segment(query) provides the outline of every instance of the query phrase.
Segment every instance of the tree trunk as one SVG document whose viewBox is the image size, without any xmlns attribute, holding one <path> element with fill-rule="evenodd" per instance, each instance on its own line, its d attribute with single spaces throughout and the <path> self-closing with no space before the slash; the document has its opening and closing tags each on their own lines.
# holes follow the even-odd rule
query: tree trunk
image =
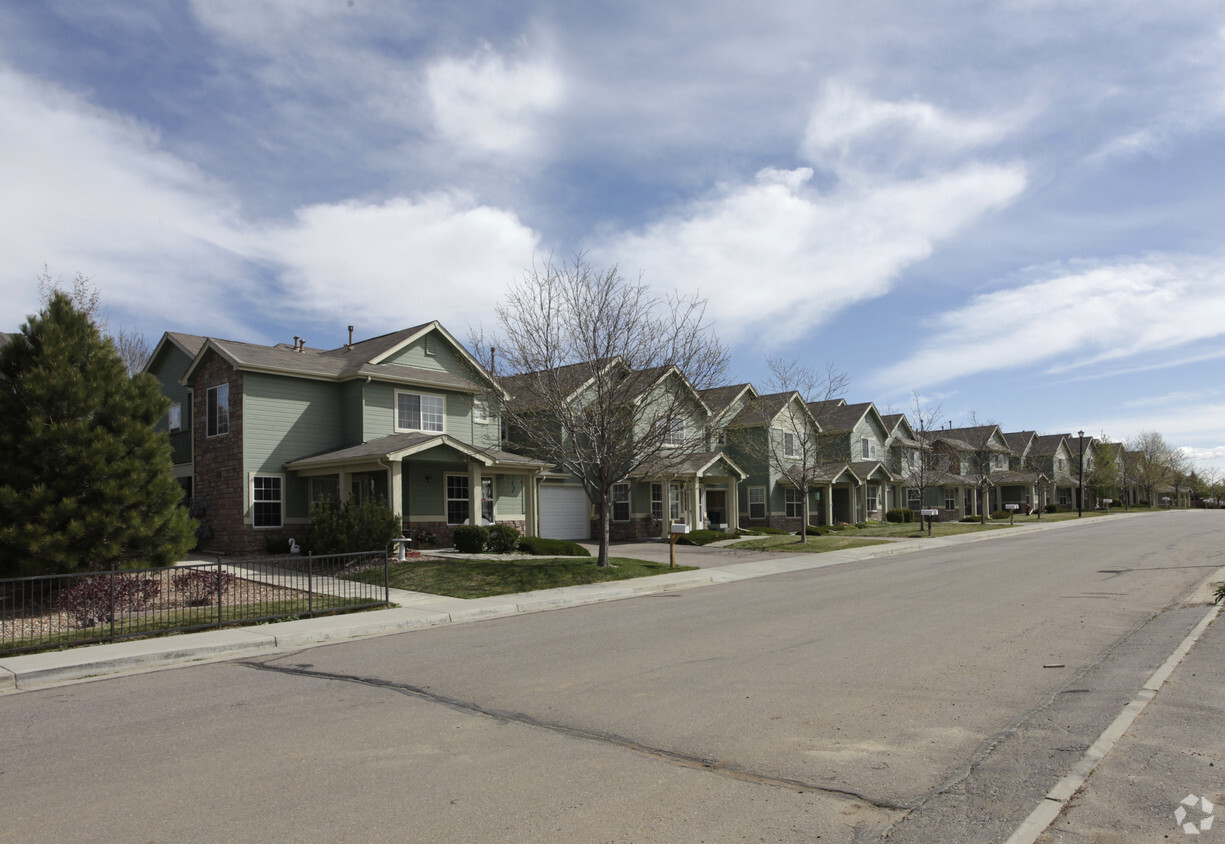
<svg viewBox="0 0 1225 844">
<path fill-rule="evenodd" d="M 803 523 L 801 530 L 801 544 L 807 544 L 807 528 L 809 524 L 810 515 L 809 510 L 809 492 L 807 488 L 804 488 L 803 493 L 802 515 Z"/>
<path fill-rule="evenodd" d="M 601 496 L 600 511 L 600 530 L 597 563 L 598 567 L 609 567 L 610 519 L 610 510 L 609 493 Z"/>
</svg>

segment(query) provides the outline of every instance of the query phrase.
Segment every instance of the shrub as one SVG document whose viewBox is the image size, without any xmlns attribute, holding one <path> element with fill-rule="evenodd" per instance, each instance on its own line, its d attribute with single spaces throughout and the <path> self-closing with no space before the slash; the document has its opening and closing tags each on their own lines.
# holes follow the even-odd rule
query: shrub
<svg viewBox="0 0 1225 844">
<path fill-rule="evenodd" d="M 1044 507 L 1044 511 L 1047 513 L 1054 513 L 1058 512 L 1058 506 L 1054 504 L 1046 504 Z"/>
<path fill-rule="evenodd" d="M 401 519 L 381 500 L 371 498 L 359 503 L 352 499 L 342 505 L 334 500 L 317 503 L 311 507 L 312 532 L 309 541 L 312 554 L 333 554 L 380 550 L 385 549 L 393 539 L 400 536 L 402 529 Z"/>
<path fill-rule="evenodd" d="M 186 569 L 171 576 L 175 591 L 182 597 L 183 602 L 189 606 L 200 606 L 210 604 L 217 600 L 219 592 L 223 596 L 233 585 L 237 579 L 233 574 L 219 570 L 195 569 Z"/>
<path fill-rule="evenodd" d="M 717 541 L 735 539 L 740 538 L 735 534 L 727 533 L 717 530 L 703 529 L 705 530 L 696 530 L 682 536 L 678 541 L 679 544 L 702 546 Z"/>
<path fill-rule="evenodd" d="M 976 522 L 980 522 L 980 517 L 972 515 L 967 515 L 962 517 L 959 521 L 965 523 Z"/>
<path fill-rule="evenodd" d="M 494 524 L 488 528 L 487 550 L 493 553 L 504 554 L 512 553 L 517 551 L 520 534 L 517 528 L 509 524 Z"/>
<path fill-rule="evenodd" d="M 437 545 L 438 541 L 436 532 L 418 528 L 409 530 L 406 535 L 409 538 L 418 546 L 429 544 L 430 545 Z"/>
<path fill-rule="evenodd" d="M 156 579 L 131 575 L 114 575 L 101 574 L 82 578 L 60 593 L 60 608 L 70 616 L 72 625 L 79 628 L 88 628 L 100 623 L 112 621 L 116 612 L 134 612 L 143 610 L 153 603 L 160 592 L 160 584 Z M 112 599 L 112 579 L 113 583 L 113 604 Z"/>
<path fill-rule="evenodd" d="M 1006 510 L 1000 510 L 991 513 L 990 518 L 994 520 L 1009 519 L 1010 517 L 1010 512 Z"/>
<path fill-rule="evenodd" d="M 525 536 L 519 539 L 519 550 L 525 553 L 537 556 L 590 556 L 589 552 L 580 544 L 565 540 L 548 539 L 534 536 Z"/>
<path fill-rule="evenodd" d="M 865 529 L 869 526 L 867 522 L 860 522 L 855 524 L 855 528 L 860 530 Z"/>
<path fill-rule="evenodd" d="M 842 531 L 852 528 L 849 524 L 840 522 L 836 522 L 828 526 L 828 530 L 833 531 Z"/>
<path fill-rule="evenodd" d="M 915 515 L 912 510 L 904 508 L 895 508 L 887 511 L 885 515 L 886 521 L 894 523 L 909 523 L 914 521 Z"/>
<path fill-rule="evenodd" d="M 480 525 L 460 525 L 453 529 L 452 536 L 454 546 L 457 551 L 464 553 L 480 553 L 485 550 L 489 540 L 489 529 Z"/>
<path fill-rule="evenodd" d="M 787 533 L 787 531 L 770 526 L 762 526 L 760 527 L 753 527 L 746 529 L 750 532 L 757 535 L 781 535 Z"/>
<path fill-rule="evenodd" d="M 820 536 L 824 536 L 829 532 L 827 528 L 813 525 L 809 525 L 796 532 L 797 535 Z"/>
<path fill-rule="evenodd" d="M 266 536 L 264 542 L 265 552 L 269 554 L 286 554 L 290 552 L 290 547 L 288 538 L 275 536 Z"/>
</svg>

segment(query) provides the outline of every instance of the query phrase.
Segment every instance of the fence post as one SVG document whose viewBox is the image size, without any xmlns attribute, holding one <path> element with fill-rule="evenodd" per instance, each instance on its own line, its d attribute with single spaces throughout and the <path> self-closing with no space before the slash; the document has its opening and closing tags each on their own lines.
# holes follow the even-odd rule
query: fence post
<svg viewBox="0 0 1225 844">
<path fill-rule="evenodd" d="M 219 557 L 216 566 L 217 602 L 217 626 L 219 629 L 222 625 L 222 607 L 223 603 L 222 598 L 222 576 L 221 561 Z"/>
<path fill-rule="evenodd" d="M 113 642 L 115 635 L 115 620 L 116 612 L 115 589 L 115 570 L 109 571 L 109 609 L 110 631 L 110 638 Z"/>
<path fill-rule="evenodd" d="M 308 553 L 307 558 L 307 572 L 308 580 L 307 584 L 308 598 L 308 615 L 313 613 L 313 554 Z"/>
<path fill-rule="evenodd" d="M 390 601 L 389 573 L 390 561 L 391 558 L 389 554 L 384 554 L 384 587 L 385 591 L 384 598 L 384 603 L 389 605 Z"/>
</svg>

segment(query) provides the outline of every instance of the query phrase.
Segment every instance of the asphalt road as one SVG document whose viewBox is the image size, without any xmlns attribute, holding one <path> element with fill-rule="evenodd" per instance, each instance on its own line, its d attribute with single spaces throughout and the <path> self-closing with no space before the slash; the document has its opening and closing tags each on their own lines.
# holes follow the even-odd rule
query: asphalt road
<svg viewBox="0 0 1225 844">
<path fill-rule="evenodd" d="M 0 841 L 230 840 L 597 841 L 996 841 L 1006 839 L 1204 614 L 1187 600 L 1193 587 L 1225 563 L 1225 521 L 1218 514 L 1172 513 L 1109 521 L 695 590 L 320 647 L 289 656 L 209 665 L 0 697 Z"/>
</svg>

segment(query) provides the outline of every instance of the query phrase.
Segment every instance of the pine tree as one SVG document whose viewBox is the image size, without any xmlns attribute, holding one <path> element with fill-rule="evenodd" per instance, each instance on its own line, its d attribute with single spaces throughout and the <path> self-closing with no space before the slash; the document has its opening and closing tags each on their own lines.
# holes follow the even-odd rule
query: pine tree
<svg viewBox="0 0 1225 844">
<path fill-rule="evenodd" d="M 113 343 L 103 337 L 87 312 L 75 305 L 71 297 L 56 289 L 48 294 L 46 304 L 0 352 L 0 577 L 165 565 L 181 558 L 193 543 L 194 524 L 181 504 L 182 490 L 173 475 L 168 437 L 153 428 L 168 406 L 153 375 L 129 377 Z"/>
</svg>

